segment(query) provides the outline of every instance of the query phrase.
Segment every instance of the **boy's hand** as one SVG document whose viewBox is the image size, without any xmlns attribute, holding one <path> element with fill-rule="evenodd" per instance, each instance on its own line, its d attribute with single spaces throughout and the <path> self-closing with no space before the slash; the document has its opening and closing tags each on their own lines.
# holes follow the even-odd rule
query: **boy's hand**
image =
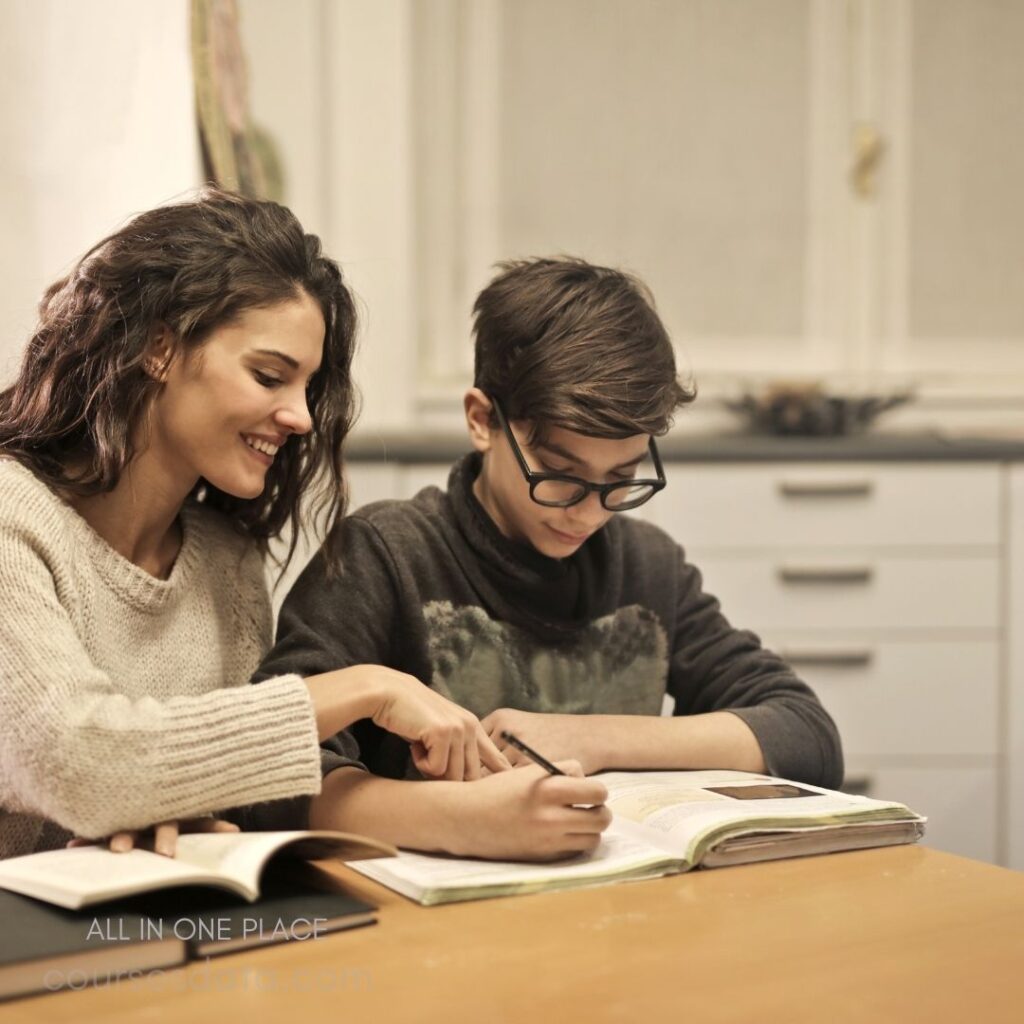
<svg viewBox="0 0 1024 1024">
<path fill-rule="evenodd" d="M 497 747 L 514 766 L 532 764 L 529 758 L 501 739 L 501 732 L 507 730 L 550 760 L 571 758 L 579 762 L 585 774 L 590 774 L 603 768 L 592 748 L 590 732 L 587 727 L 587 717 L 579 715 L 535 713 L 501 707 L 483 718 L 481 724 Z"/>
<path fill-rule="evenodd" d="M 450 840 L 452 852 L 464 856 L 535 861 L 549 861 L 593 851 L 599 844 L 601 834 L 612 821 L 611 812 L 604 805 L 608 790 L 598 781 L 581 777 L 581 767 L 573 760 L 556 764 L 566 775 L 552 776 L 536 765 L 489 776 L 459 788 L 459 827 Z"/>
</svg>

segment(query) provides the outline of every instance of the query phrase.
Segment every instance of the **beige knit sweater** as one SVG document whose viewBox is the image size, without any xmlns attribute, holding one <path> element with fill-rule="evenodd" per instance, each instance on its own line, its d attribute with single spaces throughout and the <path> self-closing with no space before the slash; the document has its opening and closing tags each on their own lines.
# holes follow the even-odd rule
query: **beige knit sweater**
<svg viewBox="0 0 1024 1024">
<path fill-rule="evenodd" d="M 90 837 L 273 799 L 311 794 L 320 789 L 321 771 L 315 719 L 306 686 L 293 674 L 255 686 L 245 685 L 271 642 L 271 614 L 259 553 L 217 513 L 191 502 L 182 512 L 184 543 L 169 579 L 159 581 L 115 552 L 85 521 L 27 469 L 8 459 L 0 459 L 0 858 L 60 846 L 73 834 Z"/>
</svg>

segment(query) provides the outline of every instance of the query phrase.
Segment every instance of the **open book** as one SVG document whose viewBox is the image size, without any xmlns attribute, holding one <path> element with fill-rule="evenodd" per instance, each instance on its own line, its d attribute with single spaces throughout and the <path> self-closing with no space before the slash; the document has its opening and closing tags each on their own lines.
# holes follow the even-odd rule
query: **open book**
<svg viewBox="0 0 1024 1024">
<path fill-rule="evenodd" d="M 426 906 L 479 898 L 588 886 L 615 881 L 650 878 L 685 871 L 698 866 L 713 867 L 821 853 L 913 842 L 922 836 L 925 819 L 901 804 L 871 799 L 761 775 L 732 771 L 663 772 L 610 772 L 595 776 L 607 786 L 613 821 L 594 854 L 554 864 L 531 864 L 464 859 L 403 852 L 391 860 L 363 860 L 352 868 Z"/>
<path fill-rule="evenodd" d="M 333 831 L 276 833 L 199 833 L 179 836 L 176 857 L 172 859 L 139 849 L 126 853 L 111 853 L 104 845 L 57 850 L 0 861 L 0 1000 L 89 984 L 112 986 L 127 978 L 260 945 L 309 939 L 374 923 L 373 906 L 348 894 L 329 876 L 305 864 L 304 858 L 378 857 L 396 852 L 391 846 Z"/>
<path fill-rule="evenodd" d="M 173 887 L 205 885 L 226 889 L 251 902 L 259 899 L 261 875 L 270 860 L 279 854 L 304 860 L 334 858 L 344 860 L 390 857 L 398 852 L 388 844 L 346 833 L 326 831 L 286 831 L 278 832 L 220 833 L 191 833 L 178 836 L 174 859 L 138 848 L 126 853 L 113 853 L 102 845 L 53 850 L 0 861 L 0 887 L 74 910 L 100 902 Z"/>
</svg>

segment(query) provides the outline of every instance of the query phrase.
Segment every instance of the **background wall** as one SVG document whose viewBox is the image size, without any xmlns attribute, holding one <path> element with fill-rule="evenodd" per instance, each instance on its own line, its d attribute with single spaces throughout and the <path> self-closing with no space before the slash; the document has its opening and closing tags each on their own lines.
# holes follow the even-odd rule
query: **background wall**
<svg viewBox="0 0 1024 1024">
<path fill-rule="evenodd" d="M 813 378 L 840 389 L 917 391 L 919 401 L 889 419 L 891 427 L 1024 433 L 1024 198 L 1016 184 L 1024 170 L 1024 68 L 1014 55 L 1024 35 L 1024 3 L 997 0 L 458 0 L 306 0 L 284 12 L 270 0 L 241 0 L 252 63 L 255 113 L 285 144 L 297 204 L 315 191 L 326 234 L 370 307 L 362 367 L 367 404 L 362 427 L 457 422 L 458 395 L 470 377 L 469 308 L 498 258 L 565 251 L 628 267 L 650 281 L 684 367 L 694 370 L 706 400 L 686 413 L 689 428 L 735 426 L 714 399 L 774 378 Z"/>
<path fill-rule="evenodd" d="M 36 305 L 45 287 L 65 271 L 86 249 L 135 212 L 154 206 L 195 186 L 201 179 L 184 0 L 89 0 L 1 0 L 0 5 L 0 66 L 4 68 L 5 87 L 0 96 L 0 365 L 0 379 L 7 379 L 14 371 L 34 322 Z"/>
<path fill-rule="evenodd" d="M 1024 32 L 1024 3 L 1013 0 L 411 0 L 238 0 L 255 118 L 273 135 L 284 158 L 287 201 L 341 262 L 362 303 L 364 330 L 357 368 L 365 400 L 360 430 L 458 423 L 459 394 L 470 378 L 469 307 L 496 259 L 568 251 L 632 268 L 651 283 L 684 367 L 694 370 L 705 398 L 684 417 L 688 429 L 735 426 L 715 399 L 775 377 L 819 378 L 839 388 L 917 388 L 919 401 L 888 420 L 890 426 L 1024 432 L 1024 198 L 1024 67 L 1016 57 Z M 31 326 L 39 292 L 85 248 L 132 212 L 177 195 L 200 181 L 189 68 L 187 0 L 0 0 L 0 50 L 10 85 L 0 100 L 3 160 L 0 170 L 0 375 L 9 375 Z"/>
<path fill-rule="evenodd" d="M 322 235 L 327 251 L 340 262 L 360 301 L 362 328 L 356 371 L 364 401 L 361 428 L 411 426 L 415 418 L 416 335 L 413 192 L 416 169 L 412 156 L 411 5 L 405 0 L 301 0 L 286 5 L 273 0 L 242 0 L 239 6 L 244 43 L 249 55 L 253 119 L 270 132 L 280 147 L 286 172 L 286 199 L 308 229 Z"/>
</svg>

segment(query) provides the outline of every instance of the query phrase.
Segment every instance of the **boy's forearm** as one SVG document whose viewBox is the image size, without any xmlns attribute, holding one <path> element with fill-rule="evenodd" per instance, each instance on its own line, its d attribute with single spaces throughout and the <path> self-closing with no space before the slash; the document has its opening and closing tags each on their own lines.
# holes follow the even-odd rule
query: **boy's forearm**
<svg viewBox="0 0 1024 1024">
<path fill-rule="evenodd" d="M 498 772 L 472 782 L 419 782 L 384 779 L 347 766 L 327 774 L 321 793 L 312 801 L 310 821 L 312 828 L 330 828 L 363 833 L 407 848 L 502 860 L 550 860 L 593 851 L 612 818 L 604 803 L 608 793 L 601 783 L 578 776 L 567 762 L 562 764 L 564 775 L 551 775 L 536 766 Z"/>
<path fill-rule="evenodd" d="M 316 829 L 333 829 L 365 834 L 399 846 L 431 852 L 456 852 L 458 837 L 452 835 L 457 818 L 450 788 L 461 784 L 442 782 L 417 782 L 382 778 L 356 768 L 344 767 L 331 772 L 324 779 L 321 793 L 313 798 L 310 809 L 310 827 Z"/>
<path fill-rule="evenodd" d="M 675 717 L 620 715 L 590 715 L 580 720 L 587 749 L 586 759 L 594 771 L 613 768 L 636 769 L 729 769 L 764 773 L 766 767 L 761 747 L 749 726 L 738 716 L 725 711 Z"/>
</svg>

